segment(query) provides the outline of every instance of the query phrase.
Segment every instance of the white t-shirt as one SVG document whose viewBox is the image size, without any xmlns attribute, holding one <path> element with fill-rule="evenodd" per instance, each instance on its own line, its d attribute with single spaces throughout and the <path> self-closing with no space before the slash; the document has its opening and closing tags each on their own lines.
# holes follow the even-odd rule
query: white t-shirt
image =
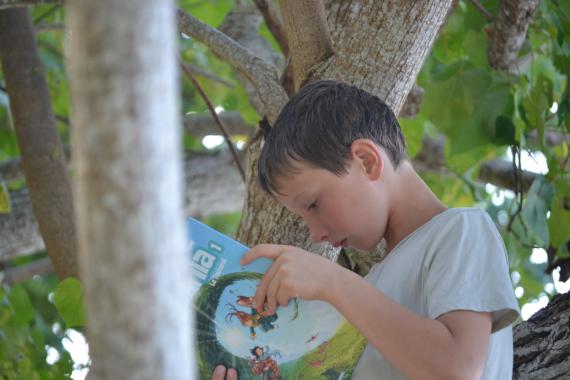
<svg viewBox="0 0 570 380">
<path fill-rule="evenodd" d="M 366 279 L 378 289 L 408 309 L 420 315 L 434 319 L 452 310 L 467 310 L 485 312 L 492 312 L 492 330 L 482 379 L 502 380 L 512 378 L 513 346 L 511 323 L 518 317 L 519 311 L 510 280 L 508 260 L 503 241 L 491 219 L 483 210 L 471 208 L 449 209 L 437 215 L 405 238 L 383 260 L 372 268 Z M 381 354 L 368 344 L 355 369 L 352 379 L 362 380 L 383 379 L 408 379 L 403 374 L 384 359 Z"/>
</svg>

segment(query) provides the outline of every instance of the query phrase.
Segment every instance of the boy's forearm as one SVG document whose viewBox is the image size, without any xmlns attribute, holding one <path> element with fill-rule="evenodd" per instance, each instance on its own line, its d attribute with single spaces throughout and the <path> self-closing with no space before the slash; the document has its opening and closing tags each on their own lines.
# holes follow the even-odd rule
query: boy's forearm
<svg viewBox="0 0 570 380">
<path fill-rule="evenodd" d="M 412 379 L 464 379 L 479 378 L 484 364 L 462 349 L 466 342 L 459 342 L 446 325 L 440 321 L 427 318 L 413 313 L 376 289 L 358 275 L 339 267 L 337 272 L 331 278 L 331 283 L 325 296 L 327 301 L 339 310 L 389 362 Z M 486 355 L 483 351 L 483 362 Z"/>
</svg>

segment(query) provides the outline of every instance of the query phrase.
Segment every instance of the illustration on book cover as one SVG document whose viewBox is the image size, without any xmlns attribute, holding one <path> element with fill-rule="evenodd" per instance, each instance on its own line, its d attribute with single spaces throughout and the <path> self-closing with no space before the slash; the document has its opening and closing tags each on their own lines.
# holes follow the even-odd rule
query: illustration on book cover
<svg viewBox="0 0 570 380">
<path fill-rule="evenodd" d="M 258 259 L 246 266 L 241 266 L 238 261 L 249 248 L 194 219 L 189 219 L 187 226 L 191 243 L 191 258 L 193 277 L 198 283 L 194 297 L 196 313 L 196 324 L 198 360 L 201 379 L 210 379 L 214 368 L 219 364 L 237 369 L 240 379 L 284 380 L 289 379 L 350 379 L 355 366 L 366 344 L 365 339 L 329 304 L 317 301 L 292 300 L 287 307 L 278 307 L 277 312 L 270 316 L 265 310 L 258 310 L 253 304 L 253 298 L 259 281 L 272 262 L 267 259 Z"/>
</svg>

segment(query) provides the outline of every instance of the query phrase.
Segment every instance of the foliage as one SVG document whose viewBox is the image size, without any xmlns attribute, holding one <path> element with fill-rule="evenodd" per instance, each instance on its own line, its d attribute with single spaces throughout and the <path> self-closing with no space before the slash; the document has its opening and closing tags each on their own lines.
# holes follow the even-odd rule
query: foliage
<svg viewBox="0 0 570 380">
<path fill-rule="evenodd" d="M 493 23 L 467 1 L 460 1 L 450 16 L 420 74 L 417 83 L 426 90 L 421 109 L 415 120 L 402 122 L 411 149 L 417 151 L 422 133 L 410 133 L 411 126 L 422 130 L 435 129 L 446 137 L 446 165 L 451 175 L 424 174 L 424 178 L 438 196 L 451 206 L 460 206 L 478 204 L 490 211 L 501 230 L 511 257 L 512 270 L 522 274 L 526 294 L 521 303 L 544 292 L 542 283 L 549 280 L 541 271 L 545 270 L 529 263 L 528 258 L 533 248 L 543 248 L 559 254 L 549 256 L 550 263 L 565 259 L 566 243 L 570 237 L 570 200 L 568 141 L 550 147 L 546 141 L 546 133 L 568 133 L 570 129 L 569 105 L 570 43 L 570 8 L 566 2 L 548 1 L 541 2 L 528 33 L 528 39 L 519 55 L 519 62 L 514 73 L 499 72 L 490 67 L 486 56 Z M 487 192 L 477 182 L 478 166 L 491 158 L 504 158 L 511 145 L 516 153 L 528 151 L 534 156 L 545 156 L 548 166 L 547 174 L 535 181 L 524 198 L 502 189 Z M 498 8 L 498 2 L 489 0 L 480 2 L 495 15 Z M 498 209 L 492 202 L 499 193 L 507 196 Z M 497 218 L 501 209 L 503 218 Z"/>
<path fill-rule="evenodd" d="M 54 303 L 58 311 L 66 323 L 67 327 L 78 327 L 85 325 L 85 314 L 83 304 L 83 290 L 80 281 L 76 278 L 67 278 L 58 284 L 55 290 Z"/>
<path fill-rule="evenodd" d="M 0 372 L 2 379 L 26 379 L 35 380 L 68 378 L 71 374 L 73 363 L 69 354 L 63 347 L 62 340 L 64 338 L 63 321 L 49 300 L 49 295 L 53 290 L 57 281 L 55 277 L 37 277 L 13 286 L 3 285 L 0 289 Z M 54 362 L 47 363 L 48 349 L 59 359 Z"/>
</svg>

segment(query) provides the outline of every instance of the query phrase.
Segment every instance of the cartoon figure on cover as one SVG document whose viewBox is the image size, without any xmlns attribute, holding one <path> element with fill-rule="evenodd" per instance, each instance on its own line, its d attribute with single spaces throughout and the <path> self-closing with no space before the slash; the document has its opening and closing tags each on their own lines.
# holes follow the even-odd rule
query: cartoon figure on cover
<svg viewBox="0 0 570 380">
<path fill-rule="evenodd" d="M 260 327 L 265 333 L 277 327 L 274 323 L 278 318 L 277 314 L 267 315 L 266 311 L 258 312 L 256 308 L 253 305 L 253 297 L 250 297 L 238 295 L 236 303 L 240 306 L 252 308 L 250 313 L 249 313 L 236 309 L 235 306 L 229 303 L 227 305 L 231 310 L 226 316 L 226 321 L 229 323 L 234 315 L 238 318 L 242 326 L 249 327 L 252 340 L 256 338 L 255 328 Z"/>
<path fill-rule="evenodd" d="M 268 346 L 260 347 L 261 346 L 256 346 L 250 350 L 250 351 L 253 356 L 249 359 L 249 364 L 254 375 L 261 375 L 263 380 L 280 380 L 282 379 L 279 368 L 276 361 L 272 358 L 280 357 L 281 355 L 278 350 L 270 351 Z"/>
</svg>

